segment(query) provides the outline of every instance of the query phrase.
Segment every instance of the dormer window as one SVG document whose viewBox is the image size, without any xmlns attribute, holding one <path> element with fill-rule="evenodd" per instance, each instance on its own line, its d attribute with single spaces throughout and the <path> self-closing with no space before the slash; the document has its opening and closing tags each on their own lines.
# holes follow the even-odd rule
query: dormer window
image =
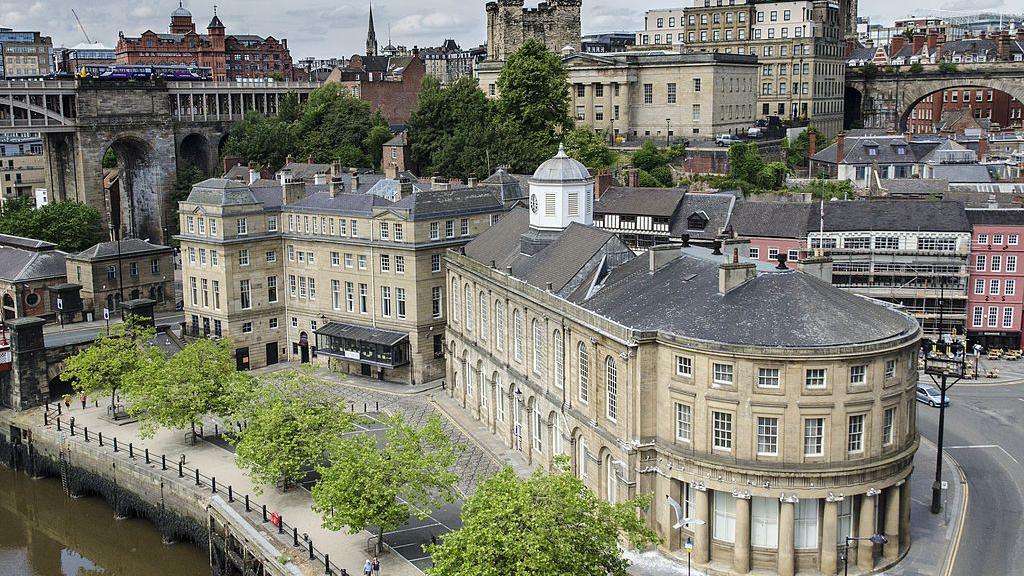
<svg viewBox="0 0 1024 576">
<path fill-rule="evenodd" d="M 708 216 L 702 212 L 696 212 L 687 217 L 687 229 L 690 230 L 700 231 L 705 230 L 709 222 Z"/>
<path fill-rule="evenodd" d="M 899 155 L 905 155 L 906 153 L 906 147 L 904 146 L 900 146 L 896 147 L 896 154 Z"/>
<path fill-rule="evenodd" d="M 878 154 L 878 149 L 875 147 L 867 147 L 867 152 L 869 156 L 877 156 Z"/>
</svg>

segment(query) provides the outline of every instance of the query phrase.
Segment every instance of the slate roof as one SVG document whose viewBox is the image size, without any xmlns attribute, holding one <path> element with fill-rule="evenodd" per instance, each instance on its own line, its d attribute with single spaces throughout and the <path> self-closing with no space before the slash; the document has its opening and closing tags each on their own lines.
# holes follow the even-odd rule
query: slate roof
<svg viewBox="0 0 1024 576">
<path fill-rule="evenodd" d="M 295 179 L 312 182 L 316 174 L 325 174 L 330 172 L 331 164 L 312 163 L 304 162 L 288 162 L 281 169 L 278 174 L 285 171 L 290 171 L 292 178 Z M 347 173 L 349 169 L 342 169 Z"/>
<path fill-rule="evenodd" d="M 283 207 L 284 212 L 291 211 L 310 210 L 349 215 L 357 215 L 367 217 L 373 216 L 373 207 L 390 207 L 393 203 L 377 195 L 341 193 L 331 198 L 329 192 L 314 192 L 295 202 Z"/>
<path fill-rule="evenodd" d="M 317 330 L 315 334 L 329 336 L 337 338 L 346 338 L 358 341 L 374 343 L 389 346 L 393 346 L 408 338 L 408 333 L 398 332 L 332 321 Z"/>
<path fill-rule="evenodd" d="M 685 188 L 666 189 L 662 188 L 634 188 L 613 186 L 608 188 L 594 204 L 594 214 L 617 214 L 640 215 L 656 217 L 672 217 L 680 207 L 686 192 Z"/>
<path fill-rule="evenodd" d="M 190 203 L 223 206 L 252 204 L 257 202 L 252 190 L 248 185 L 237 181 L 220 178 L 212 178 L 199 183 L 194 186 L 186 201 Z"/>
<path fill-rule="evenodd" d="M 844 157 L 840 163 L 869 165 L 876 162 L 880 164 L 899 164 L 926 162 L 937 150 L 964 150 L 963 146 L 947 139 L 915 139 L 908 142 L 903 135 L 880 135 L 862 136 L 846 135 L 844 145 Z M 822 162 L 835 163 L 839 145 L 834 143 L 814 155 L 814 160 Z M 868 148 L 876 148 L 877 155 L 870 155 Z M 905 154 L 896 153 L 900 146 L 904 147 Z"/>
<path fill-rule="evenodd" d="M 809 229 L 817 229 L 820 204 L 788 202 L 738 202 L 734 209 L 731 220 L 731 226 L 736 234 L 746 237 L 801 239 L 806 237 Z M 809 223 L 813 218 L 815 222 L 813 226 Z"/>
<path fill-rule="evenodd" d="M 481 183 L 497 189 L 499 195 L 503 201 L 507 203 L 516 200 L 527 198 L 529 176 L 523 175 L 511 174 L 503 167 L 499 167 L 496 172 L 487 178 L 481 181 Z"/>
<path fill-rule="evenodd" d="M 671 237 L 680 238 L 685 234 L 692 239 L 712 240 L 718 235 L 719 231 L 726 229 L 729 225 L 736 199 L 735 195 L 722 193 L 714 194 L 707 194 L 689 193 L 684 198 L 683 204 L 676 219 L 672 224 L 670 232 Z M 695 213 L 701 213 L 707 216 L 709 220 L 705 228 L 701 231 L 689 229 L 687 219 Z"/>
<path fill-rule="evenodd" d="M 249 170 L 248 166 L 241 164 L 236 164 L 223 174 L 223 178 L 226 179 L 248 182 L 249 174 Z"/>
<path fill-rule="evenodd" d="M 69 259 L 91 261 L 118 257 L 119 251 L 122 256 L 137 254 L 173 252 L 174 248 L 157 244 L 152 244 L 141 239 L 133 238 L 120 240 L 120 248 L 117 241 L 101 242 L 78 253 L 67 255 Z"/>
<path fill-rule="evenodd" d="M 438 190 L 426 189 L 404 197 L 392 205 L 394 209 L 408 211 L 412 220 L 424 218 L 437 218 L 451 215 L 498 211 L 503 208 L 503 204 L 490 187 L 476 187 L 459 186 L 444 190 Z"/>
<path fill-rule="evenodd" d="M 991 175 L 985 165 L 976 164 L 937 164 L 932 167 L 932 176 L 935 178 L 940 178 L 954 184 L 959 183 L 988 183 L 992 181 Z"/>
<path fill-rule="evenodd" d="M 942 196 L 949 188 L 949 181 L 941 178 L 905 178 L 901 179 L 883 179 L 879 180 L 880 188 L 886 192 L 891 196 Z"/>
<path fill-rule="evenodd" d="M 39 280 L 62 278 L 66 277 L 66 253 L 55 249 L 51 246 L 45 249 L 23 248 L 10 245 L 0 245 L 0 279 L 10 282 L 23 282 Z"/>
<path fill-rule="evenodd" d="M 0 234 L 0 245 L 9 246 L 39 251 L 40 250 L 47 250 L 55 248 L 55 244 L 41 240 L 29 238 L 6 234 Z"/>
<path fill-rule="evenodd" d="M 488 266 L 493 259 L 497 267 L 512 266 L 512 275 L 542 290 L 551 281 L 556 295 L 634 330 L 657 331 L 688 338 L 737 345 L 794 348 L 812 348 L 872 342 L 919 331 L 914 318 L 834 287 L 808 274 L 792 271 L 763 271 L 753 279 L 724 295 L 719 293 L 719 264 L 713 260 L 695 257 L 681 250 L 678 257 L 651 274 L 646 253 L 636 257 L 610 233 L 574 222 L 551 243 L 531 257 L 520 253 L 518 237 L 529 230 L 529 213 L 520 207 L 464 247 L 466 256 Z"/>
<path fill-rule="evenodd" d="M 968 232 L 972 229 L 965 213 L 964 205 L 960 202 L 941 200 L 856 200 L 826 202 L 824 209 L 824 229 L 831 232 L 846 231 L 915 231 Z"/>
<path fill-rule="evenodd" d="M 1005 226 L 1020 226 L 1024 225 L 1024 209 L 966 209 L 967 220 L 974 226 L 982 225 Z"/>
</svg>

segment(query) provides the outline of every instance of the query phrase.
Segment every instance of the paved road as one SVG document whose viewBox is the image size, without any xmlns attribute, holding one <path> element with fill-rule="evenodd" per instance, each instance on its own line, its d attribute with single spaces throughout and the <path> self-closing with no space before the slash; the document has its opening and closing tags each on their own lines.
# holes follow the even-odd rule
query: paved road
<svg viewBox="0 0 1024 576">
<path fill-rule="evenodd" d="M 101 321 L 97 322 L 74 324 L 66 324 L 64 328 L 54 327 L 45 327 L 44 332 L 44 339 L 46 346 L 51 348 L 74 344 L 79 344 L 92 341 L 96 338 L 97 334 L 105 330 L 105 324 Z M 173 326 L 180 325 L 184 318 L 183 312 L 157 314 L 156 319 L 156 324 L 162 326 Z M 120 323 L 120 319 L 110 321 L 112 325 Z"/>
<path fill-rule="evenodd" d="M 946 413 L 945 449 L 964 467 L 970 488 L 970 498 L 966 523 L 952 574 L 959 576 L 1024 574 L 1024 525 L 1021 520 L 1024 509 L 1024 435 L 1021 425 L 1024 420 L 1024 385 L 986 387 L 965 385 L 954 387 L 951 393 L 951 406 Z M 919 403 L 918 426 L 923 435 L 934 441 L 937 437 L 938 410 Z M 930 500 L 930 494 L 921 494 L 916 497 Z"/>
</svg>

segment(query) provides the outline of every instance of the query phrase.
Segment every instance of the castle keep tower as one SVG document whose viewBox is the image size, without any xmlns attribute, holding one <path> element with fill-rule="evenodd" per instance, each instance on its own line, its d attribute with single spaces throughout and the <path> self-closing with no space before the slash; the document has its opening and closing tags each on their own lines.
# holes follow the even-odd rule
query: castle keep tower
<svg viewBox="0 0 1024 576">
<path fill-rule="evenodd" d="M 488 60 L 503 61 L 511 54 L 517 51 L 528 38 L 538 39 L 552 52 L 559 53 L 568 46 L 579 52 L 581 41 L 581 8 L 582 0 L 550 0 L 541 3 L 535 8 L 524 8 L 524 0 L 497 0 L 486 4 L 487 23 Z"/>
</svg>

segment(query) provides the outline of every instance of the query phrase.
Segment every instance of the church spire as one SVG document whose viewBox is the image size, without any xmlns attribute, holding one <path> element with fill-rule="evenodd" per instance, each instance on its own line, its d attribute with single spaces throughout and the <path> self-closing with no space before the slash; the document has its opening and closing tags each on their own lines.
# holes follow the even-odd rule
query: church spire
<svg viewBox="0 0 1024 576">
<path fill-rule="evenodd" d="M 378 53 L 378 47 L 375 30 L 373 19 L 372 6 L 372 1 L 370 4 L 368 30 L 366 42 L 366 56 L 376 56 Z"/>
</svg>

